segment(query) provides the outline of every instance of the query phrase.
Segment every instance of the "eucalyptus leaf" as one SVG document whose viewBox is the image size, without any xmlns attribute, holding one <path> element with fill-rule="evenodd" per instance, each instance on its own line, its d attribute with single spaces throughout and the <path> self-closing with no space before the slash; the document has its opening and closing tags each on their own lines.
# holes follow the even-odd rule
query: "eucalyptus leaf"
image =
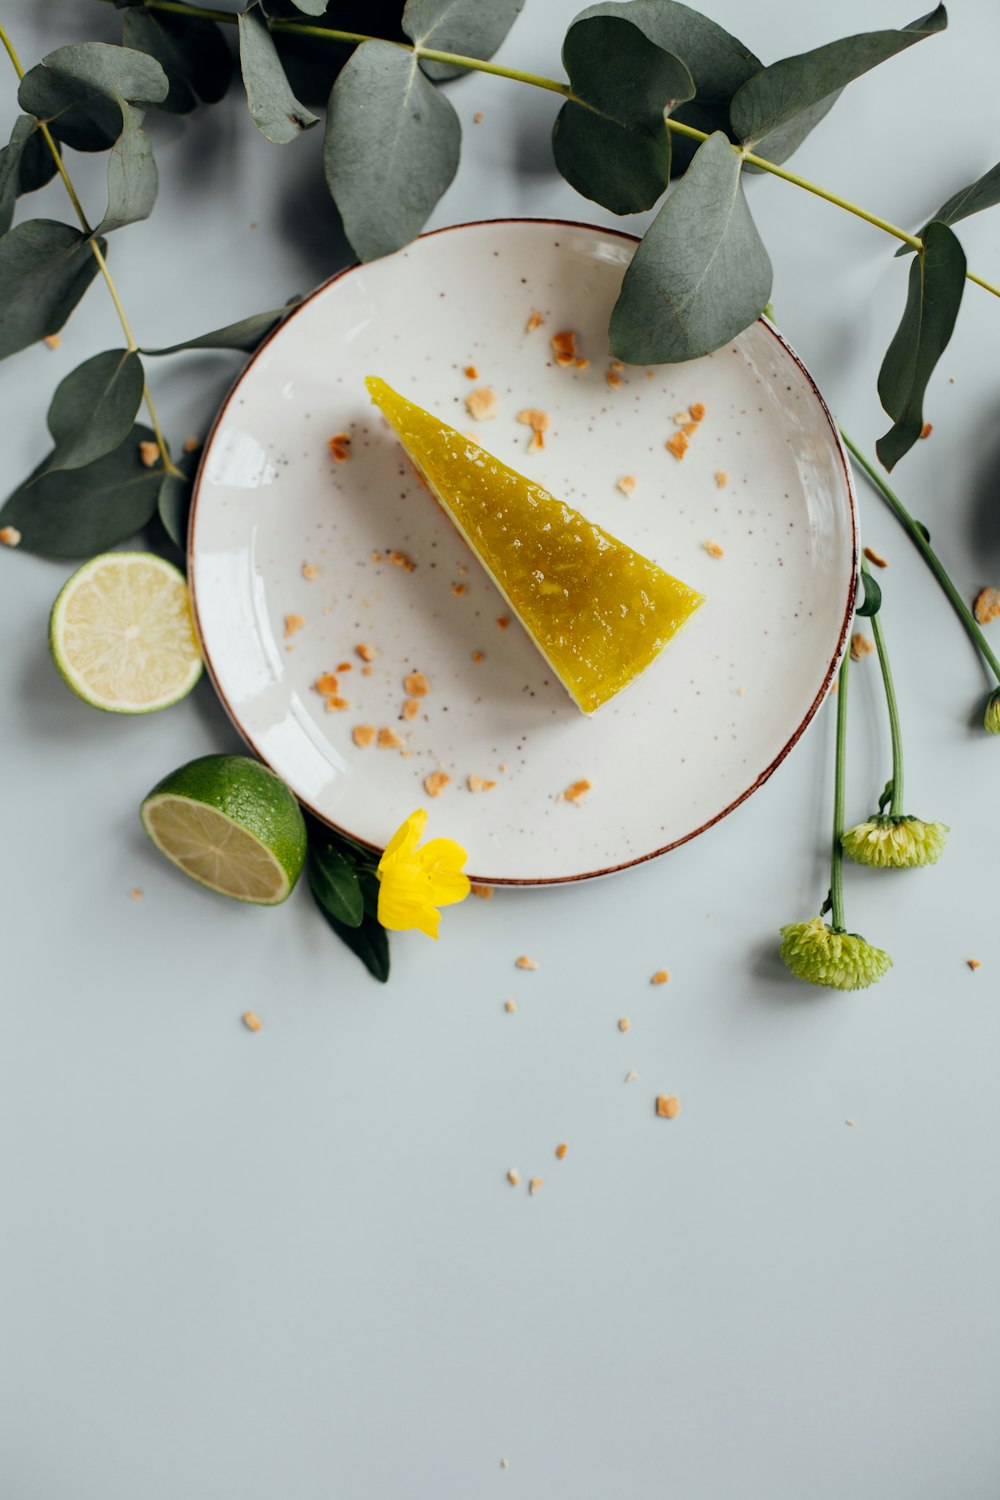
<svg viewBox="0 0 1000 1500">
<path fill-rule="evenodd" d="M 936 221 L 950 225 L 981 211 L 1000 203 L 1000 162 L 978 179 L 950 197 L 932 217 Z M 896 252 L 897 256 L 913 253 L 913 247 L 903 243 Z M 919 232 L 922 239 L 926 231 L 926 226 Z"/>
<path fill-rule="evenodd" d="M 35 123 L 31 116 L 21 115 L 15 122 L 9 143 L 0 152 L 0 236 L 6 233 L 12 223 L 17 198 L 21 190 L 21 166 L 24 149 L 33 132 Z"/>
<path fill-rule="evenodd" d="M 328 6 L 329 0 L 292 0 L 297 9 L 303 13 L 313 17 L 318 17 L 324 14 Z"/>
<path fill-rule="evenodd" d="M 142 399 L 144 377 L 140 358 L 134 350 L 114 349 L 94 356 L 67 375 L 57 388 L 49 408 L 47 421 L 55 446 L 42 472 L 81 468 L 117 448 L 128 436 Z"/>
<path fill-rule="evenodd" d="M 707 17 L 676 0 L 605 0 L 584 10 L 576 21 L 599 16 L 613 16 L 627 19 L 640 29 L 649 40 L 682 60 L 691 74 L 697 91 L 695 97 L 675 110 L 672 118 L 710 134 L 718 130 L 729 133 L 729 104 L 736 91 L 764 65 L 745 45 Z M 671 169 L 673 176 L 681 175 L 693 158 L 697 143 L 678 134 L 673 139 Z"/>
<path fill-rule="evenodd" d="M 109 153 L 107 174 L 108 188 L 108 203 L 105 216 L 98 228 L 98 233 L 108 233 L 126 225 L 147 218 L 152 211 L 158 191 L 158 174 L 149 137 L 142 129 L 143 112 L 135 107 L 122 102 L 123 131 Z"/>
<path fill-rule="evenodd" d="M 553 132 L 553 153 L 560 172 L 578 192 L 618 214 L 639 212 L 652 207 L 662 194 L 670 177 L 671 139 L 663 118 L 680 102 L 692 98 L 695 85 L 686 67 L 672 54 L 652 42 L 635 25 L 617 17 L 597 17 L 576 22 L 566 34 L 562 56 L 574 96 L 583 103 L 568 101 L 558 115 Z"/>
<path fill-rule="evenodd" d="M 246 89 L 249 111 L 255 125 L 268 140 L 278 144 L 286 144 L 317 123 L 317 117 L 298 101 L 290 87 L 270 32 L 255 0 L 238 18 L 241 69 Z"/>
<path fill-rule="evenodd" d="M 685 175 L 668 196 L 635 253 L 611 317 L 610 346 L 612 354 L 631 364 L 673 363 L 700 357 L 723 345 L 756 320 L 770 298 L 772 266 L 746 203 L 740 178 L 740 159 L 723 133 L 717 132 L 701 145 Z"/>
<path fill-rule="evenodd" d="M 105 551 L 139 531 L 154 514 L 162 470 L 145 468 L 139 456 L 139 442 L 156 440 L 148 427 L 136 425 L 122 446 L 83 468 L 44 473 L 51 459 L 46 459 L 8 499 L 0 512 L 0 525 L 14 525 L 21 533 L 21 550 L 57 558 L 84 558 Z"/>
<path fill-rule="evenodd" d="M 56 159 L 40 129 L 36 128 L 25 144 L 21 156 L 19 193 L 24 194 L 35 191 L 47 185 L 55 175 L 58 169 Z M 57 152 L 60 146 L 55 142 Z"/>
<path fill-rule="evenodd" d="M 68 45 L 50 53 L 23 77 L 17 96 L 22 109 L 47 122 L 53 136 L 80 151 L 100 151 L 111 147 L 123 129 L 121 100 L 140 105 L 158 104 L 166 98 L 169 87 L 167 77 L 159 63 L 145 53 L 125 47 L 93 42 Z"/>
<path fill-rule="evenodd" d="M 172 113 L 187 113 L 195 107 L 199 99 L 207 103 L 218 102 L 227 92 L 233 73 L 233 60 L 220 27 L 212 20 L 163 12 L 156 13 L 133 9 L 126 12 L 123 22 L 123 40 L 127 46 L 147 53 L 159 62 L 168 78 L 169 90 L 160 107 Z"/>
<path fill-rule="evenodd" d="M 301 303 L 303 297 L 296 295 L 280 308 L 257 314 L 175 345 L 157 348 L 142 348 L 140 353 L 151 356 L 165 356 L 188 350 L 225 350 L 251 352 L 256 349 L 266 335 L 286 317 L 290 311 Z"/>
<path fill-rule="evenodd" d="M 402 15 L 402 29 L 417 46 L 485 60 L 491 58 L 500 46 L 523 7 L 524 0 L 458 0 L 407 0 Z M 432 79 L 441 80 L 461 75 L 464 70 L 448 64 L 422 60 L 421 69 Z"/>
<path fill-rule="evenodd" d="M 194 477 L 200 458 L 201 448 L 191 453 L 185 453 L 175 460 L 175 465 L 181 472 L 179 476 L 164 471 L 157 498 L 157 507 L 161 521 L 169 537 L 182 553 L 186 551 L 188 524 Z"/>
<path fill-rule="evenodd" d="M 850 36 L 801 54 L 785 58 L 763 69 L 741 86 L 732 101 L 730 114 L 733 129 L 740 142 L 755 153 L 779 164 L 792 154 L 834 104 L 843 88 L 855 79 L 924 38 L 946 29 L 947 15 L 944 5 L 938 5 L 935 10 L 900 30 L 884 30 Z"/>
<path fill-rule="evenodd" d="M 361 925 L 364 914 L 364 898 L 358 870 L 352 861 L 329 840 L 310 845 L 308 869 L 309 886 L 315 899 L 325 913 L 348 927 L 355 928 Z"/>
<path fill-rule="evenodd" d="M 878 613 L 882 602 L 882 594 L 880 585 L 867 569 L 863 569 L 860 574 L 860 580 L 863 591 L 863 600 L 856 608 L 856 615 L 863 617 L 871 617 Z"/>
<path fill-rule="evenodd" d="M 340 73 L 331 93 L 324 143 L 324 168 L 329 189 L 341 214 L 348 239 L 362 262 L 392 253 L 415 238 L 456 173 L 462 131 L 452 104 L 422 74 L 413 53 L 379 40 L 360 44 Z"/>
<path fill-rule="evenodd" d="M 957 237 L 947 225 L 932 220 L 924 234 L 924 249 L 915 259 L 910 270 L 908 292 L 903 317 L 886 354 L 878 377 L 878 394 L 885 409 L 895 425 L 876 444 L 877 455 L 886 469 L 890 471 L 919 438 L 923 424 L 923 399 L 930 376 L 952 335 L 965 285 L 966 259 Z"/>
<path fill-rule="evenodd" d="M 371 873 L 364 871 L 359 876 L 364 902 L 364 914 L 358 926 L 349 925 L 336 918 L 323 904 L 318 903 L 325 920 L 336 934 L 365 965 L 374 978 L 384 983 L 388 980 L 390 969 L 390 957 L 388 935 L 377 919 L 378 881 Z"/>
<path fill-rule="evenodd" d="M 38 219 L 18 224 L 0 239 L 0 359 L 60 330 L 99 270 L 86 235 L 60 222 Z M 103 251 L 106 242 L 97 241 Z"/>
</svg>

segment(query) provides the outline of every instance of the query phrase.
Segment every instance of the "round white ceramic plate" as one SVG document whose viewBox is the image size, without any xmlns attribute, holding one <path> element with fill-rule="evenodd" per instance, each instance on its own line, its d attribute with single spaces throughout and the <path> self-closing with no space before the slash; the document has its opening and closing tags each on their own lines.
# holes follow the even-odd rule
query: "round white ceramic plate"
<svg viewBox="0 0 1000 1500">
<path fill-rule="evenodd" d="M 496 883 L 551 883 L 607 873 L 676 847 L 725 815 L 766 779 L 802 733 L 828 691 L 848 634 L 855 584 L 857 524 L 849 470 L 830 416 L 807 372 L 771 325 L 761 321 L 714 355 L 683 365 L 613 370 L 606 353 L 608 318 L 636 243 L 628 235 L 582 225 L 530 220 L 464 225 L 429 235 L 387 259 L 348 270 L 309 296 L 252 358 L 217 418 L 199 471 L 190 532 L 190 579 L 205 658 L 222 701 L 250 746 L 321 820 L 379 848 L 418 805 L 430 808 L 429 834 L 453 836 L 467 848 L 475 878 Z M 422 485 L 363 387 L 367 373 L 390 383 L 707 596 L 703 609 L 637 681 L 590 718 L 583 718 L 517 621 L 500 628 L 510 609 Z M 666 449 L 676 414 L 700 402 L 706 411 L 681 462 Z M 500 399 L 497 416 L 476 422 L 465 407 L 470 391 L 488 385 Z M 529 451 L 530 430 L 515 419 L 524 407 L 550 413 L 543 451 Z M 406 675 L 419 670 L 430 684 L 414 718 L 402 718 Z M 573 330 L 582 364 L 557 366 L 550 338 Z M 336 674 L 346 707 L 330 710 L 313 685 L 322 673 Z M 357 726 L 392 730 L 404 748 L 356 745 Z M 433 801 L 423 783 L 436 770 L 451 778 Z M 335 460 L 327 440 L 349 433 L 349 458 Z M 578 802 L 560 795 L 580 779 L 591 788 Z M 367 673 L 357 647 L 375 648 Z M 617 485 L 625 474 L 636 480 L 628 496 Z"/>
</svg>

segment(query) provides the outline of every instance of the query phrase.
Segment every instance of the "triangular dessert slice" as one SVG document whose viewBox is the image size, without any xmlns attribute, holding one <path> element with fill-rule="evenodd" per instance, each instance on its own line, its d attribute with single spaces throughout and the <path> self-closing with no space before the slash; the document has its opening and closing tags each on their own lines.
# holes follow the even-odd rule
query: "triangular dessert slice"
<svg viewBox="0 0 1000 1500">
<path fill-rule="evenodd" d="M 366 379 L 369 394 L 394 427 L 410 458 L 582 712 L 589 715 L 633 681 L 652 661 L 704 600 L 699 594 L 446 424 L 400 395 L 379 378 Z"/>
</svg>

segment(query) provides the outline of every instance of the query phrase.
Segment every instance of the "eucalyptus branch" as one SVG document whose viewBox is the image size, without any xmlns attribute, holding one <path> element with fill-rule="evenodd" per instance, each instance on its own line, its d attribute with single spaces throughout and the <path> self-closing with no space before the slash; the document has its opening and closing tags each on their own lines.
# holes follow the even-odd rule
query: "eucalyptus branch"
<svg viewBox="0 0 1000 1500">
<path fill-rule="evenodd" d="M 901 731 L 898 708 L 890 665 L 881 622 L 880 610 L 875 610 L 870 619 L 881 671 L 890 725 L 892 766 L 891 799 L 888 816 L 902 817 L 904 778 L 904 769 Z M 867 562 L 862 560 L 862 571 L 870 575 Z"/>
<path fill-rule="evenodd" d="M 62 156 L 46 123 L 39 120 L 39 128 L 72 204 L 83 232 L 88 237 L 88 245 L 102 275 L 126 338 L 129 352 L 136 352 L 139 347 L 134 337 L 117 289 L 102 251 L 64 164 Z M 172 462 L 147 382 L 143 380 L 143 397 L 162 462 L 166 472 L 177 478 L 184 478 L 183 474 Z M 19 79 L 24 79 L 24 70 L 16 51 L 4 27 L 0 23 L 0 41 Z"/>
<path fill-rule="evenodd" d="M 848 677 L 850 654 L 847 650 L 843 657 L 838 680 L 835 767 L 835 786 L 831 862 L 831 878 L 829 898 L 832 930 L 836 933 L 845 933 L 843 885 L 843 852 Z"/>
<path fill-rule="evenodd" d="M 832 204 L 872 225 L 919 252 L 923 249 L 923 239 L 831 191 L 731 142 L 733 151 L 744 161 Z M 392 41 L 391 44 L 428 60 L 502 77 L 556 93 L 585 108 L 587 104 L 574 96 L 568 84 L 474 58 Z M 354 44 L 387 39 L 359 33 L 315 26 L 284 19 L 267 21 L 271 33 L 306 36 L 321 40 Z M 179 0 L 145 0 L 144 9 L 236 25 L 237 14 L 202 7 Z M 703 143 L 710 138 L 709 134 L 665 115 L 664 123 L 671 132 Z M 1000 289 L 971 271 L 965 271 L 968 279 L 1000 299 Z"/>
<path fill-rule="evenodd" d="M 844 429 L 839 427 L 840 435 L 857 464 L 881 495 L 927 563 L 966 630 L 974 645 L 988 664 L 996 679 L 1000 684 L 1000 664 L 974 617 L 920 526 L 872 463 L 862 453 Z"/>
</svg>

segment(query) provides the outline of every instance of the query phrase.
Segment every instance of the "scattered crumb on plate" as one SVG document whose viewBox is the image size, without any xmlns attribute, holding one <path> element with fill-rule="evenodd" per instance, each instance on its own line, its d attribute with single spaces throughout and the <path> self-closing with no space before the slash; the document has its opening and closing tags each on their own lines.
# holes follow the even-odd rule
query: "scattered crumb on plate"
<svg viewBox="0 0 1000 1500">
<path fill-rule="evenodd" d="M 309 562 L 303 562 L 301 569 L 301 573 L 303 578 L 308 581 L 314 581 L 320 574 L 320 570 L 316 565 Z"/>
<path fill-rule="evenodd" d="M 339 695 L 336 694 L 325 697 L 325 708 L 327 712 L 331 712 L 343 710 L 350 706 L 349 700 Z"/>
<path fill-rule="evenodd" d="M 426 776 L 423 784 L 428 796 L 436 798 L 450 781 L 451 777 L 442 771 L 435 771 Z"/>
<path fill-rule="evenodd" d="M 420 707 L 419 699 L 409 698 L 404 700 L 401 711 L 401 717 L 405 720 L 411 720 L 418 714 Z"/>
<path fill-rule="evenodd" d="M 551 339 L 551 344 L 554 352 L 556 365 L 564 366 L 575 365 L 578 356 L 576 344 L 576 334 L 568 329 L 554 334 Z"/>
<path fill-rule="evenodd" d="M 359 643 L 355 649 L 356 653 L 361 660 L 367 664 L 375 660 L 377 653 L 375 647 L 368 643 Z"/>
<path fill-rule="evenodd" d="M 543 324 L 543 318 L 540 312 L 533 310 L 528 319 L 526 325 L 526 332 L 530 332 Z"/>
<path fill-rule="evenodd" d="M 496 623 L 499 629 L 504 630 L 510 625 L 510 618 L 507 616 L 501 616 L 497 618 Z"/>
<path fill-rule="evenodd" d="M 362 748 L 370 746 L 376 738 L 376 730 L 375 726 L 369 725 L 355 725 L 352 731 L 352 737 L 355 745 Z"/>
<path fill-rule="evenodd" d="M 471 364 L 465 367 L 463 372 L 466 377 L 472 380 L 477 380 L 479 377 L 479 373 L 478 369 L 475 365 Z"/>
<path fill-rule="evenodd" d="M 306 622 L 304 616 L 296 613 L 285 614 L 284 621 L 284 635 L 285 639 L 289 639 L 304 627 Z"/>
<path fill-rule="evenodd" d="M 486 779 L 478 775 L 472 774 L 467 775 L 467 784 L 469 792 L 480 793 L 495 788 L 497 783 L 493 780 Z"/>
<path fill-rule="evenodd" d="M 390 727 L 383 727 L 378 730 L 377 737 L 377 744 L 379 748 L 383 748 L 404 749 L 404 743 L 398 734 Z"/>
<path fill-rule="evenodd" d="M 496 417 L 500 408 L 499 398 L 494 390 L 490 387 L 479 387 L 468 394 L 464 402 L 470 415 L 476 420 L 488 420 Z"/>
<path fill-rule="evenodd" d="M 416 565 L 409 556 L 402 552 L 397 550 L 391 550 L 386 553 L 386 559 L 391 565 L 399 567 L 408 572 L 414 572 Z"/>
<path fill-rule="evenodd" d="M 717 487 L 724 488 L 728 485 L 729 476 L 728 471 L 719 470 L 715 472 L 714 477 Z"/>
<path fill-rule="evenodd" d="M 429 691 L 429 682 L 425 674 L 421 671 L 414 671 L 404 676 L 403 683 L 406 694 L 412 698 L 418 698 L 426 696 Z"/>
<path fill-rule="evenodd" d="M 336 462 L 343 462 L 349 458 L 351 438 L 349 433 L 342 432 L 335 435 L 328 440 L 328 448 Z"/>
<path fill-rule="evenodd" d="M 720 544 L 713 540 L 707 540 L 702 544 L 705 551 L 712 557 L 716 559 L 721 559 L 724 555 L 724 551 Z"/>
<path fill-rule="evenodd" d="M 636 491 L 637 482 L 634 476 L 627 474 L 619 478 L 616 486 L 620 492 L 627 496 L 631 496 Z"/>
<path fill-rule="evenodd" d="M 667 441 L 666 446 L 671 453 L 678 461 L 682 460 L 689 446 L 689 439 L 683 431 L 678 431 Z"/>
<path fill-rule="evenodd" d="M 567 801 L 576 806 L 580 806 L 583 798 L 591 789 L 592 783 L 586 779 L 578 779 L 558 795 L 559 799 Z"/>
<path fill-rule="evenodd" d="M 568 1150 L 568 1144 L 562 1141 L 555 1149 L 555 1155 L 557 1159 L 561 1160 L 565 1158 Z"/>
</svg>

